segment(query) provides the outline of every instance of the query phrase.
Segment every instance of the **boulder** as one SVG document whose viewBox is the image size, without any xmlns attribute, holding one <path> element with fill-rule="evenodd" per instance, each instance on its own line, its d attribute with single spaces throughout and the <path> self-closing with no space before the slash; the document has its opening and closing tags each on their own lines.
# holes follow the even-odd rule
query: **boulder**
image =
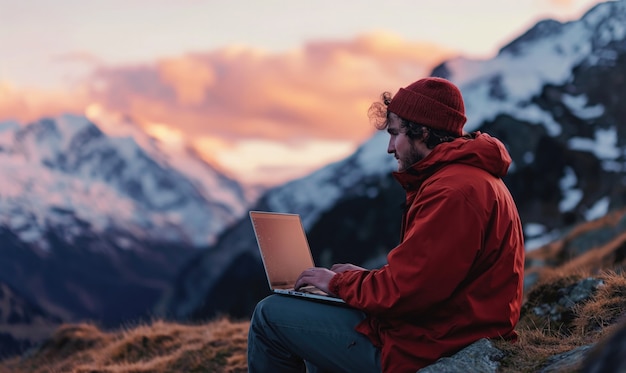
<svg viewBox="0 0 626 373">
<path fill-rule="evenodd" d="M 460 372 L 471 373 L 496 373 L 499 366 L 499 362 L 504 356 L 504 352 L 495 347 L 490 340 L 484 338 L 477 341 L 450 357 L 441 358 L 431 365 L 419 370 L 418 373 L 456 373 Z"/>
</svg>

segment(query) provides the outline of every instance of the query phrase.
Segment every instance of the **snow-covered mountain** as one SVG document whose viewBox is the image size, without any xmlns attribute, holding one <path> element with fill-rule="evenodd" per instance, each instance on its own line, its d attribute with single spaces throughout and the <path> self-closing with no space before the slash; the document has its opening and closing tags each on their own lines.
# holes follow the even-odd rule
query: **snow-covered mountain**
<svg viewBox="0 0 626 373">
<path fill-rule="evenodd" d="M 129 128 L 123 136 L 109 136 L 85 117 L 65 115 L 54 119 L 45 119 L 23 126 L 14 122 L 0 123 L 0 175 L 4 176 L 0 192 L 0 224 L 13 231 L 25 242 L 38 242 L 44 250 L 47 244 L 42 238 L 48 229 L 64 229 L 66 240 L 71 241 L 76 225 L 68 218 L 68 214 L 89 224 L 89 229 L 97 233 L 109 230 L 127 230 L 137 238 L 159 241 L 187 243 L 194 246 L 204 246 L 213 243 L 217 234 L 242 215 L 248 203 L 243 189 L 238 183 L 221 174 L 189 151 L 176 154 L 163 152 L 158 141 L 148 136 L 131 123 L 119 124 Z"/>
<path fill-rule="evenodd" d="M 152 306 L 186 260 L 199 248 L 204 248 L 214 242 L 218 234 L 243 215 L 250 202 L 249 196 L 239 184 L 211 167 L 186 148 L 172 149 L 148 135 L 127 119 L 96 123 L 81 116 L 65 115 L 22 125 L 14 122 L 0 122 L 0 281 L 9 285 L 21 296 L 68 321 L 92 319 L 109 326 L 141 316 Z"/>
<path fill-rule="evenodd" d="M 624 205 L 624 174 L 626 170 L 626 112 L 621 104 L 626 96 L 624 89 L 624 53 L 626 49 L 626 0 L 604 2 L 592 8 L 580 20 L 564 23 L 546 19 L 501 49 L 499 55 L 490 60 L 483 61 L 460 58 L 444 62 L 432 74 L 445 77 L 459 84 L 464 95 L 468 114 L 467 130 L 487 130 L 503 138 L 512 154 L 514 163 L 510 171 L 509 184 L 520 201 L 529 190 L 552 195 L 548 198 L 535 198 L 533 212 L 527 205 L 522 208 L 527 238 L 527 248 L 534 248 L 557 237 L 565 227 L 576 221 L 588 221 L 605 215 L 607 210 Z M 550 186 L 547 190 L 537 185 L 542 183 Z M 541 178 L 556 179 L 546 184 Z M 505 129 L 504 126 L 520 126 L 516 129 Z M 530 132 L 537 133 L 528 139 Z"/>
<path fill-rule="evenodd" d="M 431 75 L 445 77 L 458 84 L 465 98 L 468 120 L 466 130 L 487 132 L 501 139 L 512 154 L 513 164 L 505 180 L 517 202 L 524 225 L 527 249 L 532 249 L 557 237 L 575 224 L 602 216 L 609 210 L 626 205 L 626 49 L 626 0 L 599 3 L 579 20 L 565 23 L 549 20 L 541 22 L 503 48 L 497 56 L 489 60 L 458 58 L 443 62 Z M 386 152 L 386 134 L 377 133 L 351 156 L 303 178 L 271 190 L 262 197 L 254 208 L 302 214 L 316 262 L 325 266 L 335 262 L 351 262 L 367 266 L 381 264 L 380 258 L 397 243 L 400 224 L 400 208 L 404 195 L 389 175 L 396 163 Z M 206 317 L 219 311 L 243 317 L 268 290 L 249 219 L 245 216 L 210 249 L 198 255 L 185 267 L 174 287 L 162 301 L 159 311 L 177 317 Z M 247 298 L 228 297 L 230 284 L 247 285 Z"/>
</svg>

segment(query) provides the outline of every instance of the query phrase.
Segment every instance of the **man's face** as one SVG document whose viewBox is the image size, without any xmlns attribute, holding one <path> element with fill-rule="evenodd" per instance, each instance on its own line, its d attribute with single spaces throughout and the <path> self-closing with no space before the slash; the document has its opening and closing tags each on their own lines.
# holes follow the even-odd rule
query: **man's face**
<svg viewBox="0 0 626 373">
<path fill-rule="evenodd" d="M 420 140 L 413 140 L 406 136 L 405 129 L 401 127 L 402 119 L 393 113 L 390 113 L 388 119 L 388 124 L 387 131 L 390 136 L 387 152 L 394 155 L 398 162 L 398 171 L 404 171 L 417 162 L 424 158 L 424 156 L 415 145 Z"/>
</svg>

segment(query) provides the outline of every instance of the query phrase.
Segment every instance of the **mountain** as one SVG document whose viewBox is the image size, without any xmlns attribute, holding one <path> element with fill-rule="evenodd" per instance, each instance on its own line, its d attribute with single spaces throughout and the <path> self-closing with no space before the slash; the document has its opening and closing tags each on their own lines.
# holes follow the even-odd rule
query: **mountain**
<svg viewBox="0 0 626 373">
<path fill-rule="evenodd" d="M 0 192 L 0 281 L 8 284 L 26 299 L 36 300 L 38 305 L 68 321 L 88 318 L 109 326 L 145 314 L 176 274 L 180 266 L 196 251 L 213 243 L 218 234 L 243 214 L 251 199 L 241 185 L 217 171 L 187 149 L 169 149 L 162 143 L 148 136 L 128 119 L 115 123 L 95 123 L 82 116 L 65 115 L 57 118 L 49 118 L 25 125 L 9 122 L 0 123 L 0 173 L 2 180 Z"/>
<path fill-rule="evenodd" d="M 238 183 L 220 174 L 191 152 L 173 157 L 159 148 L 159 142 L 135 129 L 131 136 L 109 136 L 96 125 L 83 117 L 66 115 L 55 119 L 43 119 L 25 126 L 10 121 L 0 124 L 0 173 L 5 176 L 1 193 L 3 200 L 0 212 L 4 225 L 14 230 L 24 241 L 35 241 L 50 227 L 71 227 L 64 222 L 67 212 L 74 212 L 79 219 L 90 222 L 94 230 L 101 232 L 109 229 L 130 228 L 140 237 L 149 237 L 166 241 L 185 242 L 195 246 L 203 246 L 213 242 L 217 233 L 242 214 L 247 201 L 242 188 Z"/>
<path fill-rule="evenodd" d="M 506 143 L 515 162 L 506 181 L 520 205 L 528 237 L 537 240 L 528 242 L 531 248 L 555 238 L 561 230 L 577 222 L 589 221 L 623 205 L 626 201 L 624 175 L 626 171 L 626 110 L 621 103 L 626 95 L 626 1 L 600 3 L 586 13 L 580 20 L 563 24 L 549 20 L 541 22 L 520 37 L 502 48 L 497 57 L 488 61 L 473 61 L 462 58 L 444 62 L 432 73 L 452 80 L 460 85 L 464 94 L 469 115 L 466 130 L 478 129 L 495 135 Z"/>
<path fill-rule="evenodd" d="M 524 226 L 527 250 L 532 250 L 557 238 L 576 224 L 595 219 L 626 204 L 626 88 L 626 0 L 597 4 L 579 20 L 563 23 L 551 20 L 542 21 L 501 49 L 498 55 L 488 60 L 474 60 L 460 57 L 443 62 L 431 75 L 445 77 L 458 84 L 465 98 L 468 120 L 466 130 L 487 132 L 501 139 L 510 151 L 513 163 L 505 180 L 517 203 Z M 404 193 L 390 175 L 395 167 L 394 159 L 385 153 L 387 134 L 377 133 L 347 159 L 327 166 L 308 176 L 267 191 L 253 209 L 301 213 L 317 265 L 327 266 L 335 262 L 350 262 L 368 267 L 383 265 L 386 252 L 397 244 Z M 268 293 L 265 279 L 249 219 L 245 217 L 221 235 L 217 243 L 188 262 L 159 304 L 156 312 L 176 318 L 206 318 L 222 312 L 241 317 L 249 315 L 256 302 Z"/>
<path fill-rule="evenodd" d="M 61 319 L 48 313 L 40 307 L 17 294 L 9 285 L 0 282 L 0 360 L 5 357 L 23 352 L 24 350 L 45 339 L 61 324 Z"/>
</svg>

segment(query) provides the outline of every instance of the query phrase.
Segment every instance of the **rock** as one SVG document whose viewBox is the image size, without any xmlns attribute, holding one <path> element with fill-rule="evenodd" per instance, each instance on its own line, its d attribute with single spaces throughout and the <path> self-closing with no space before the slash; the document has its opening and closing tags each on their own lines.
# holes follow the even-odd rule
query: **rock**
<svg viewBox="0 0 626 373">
<path fill-rule="evenodd" d="M 470 345 L 452 356 L 441 358 L 431 365 L 419 370 L 418 373 L 456 373 L 460 372 L 471 373 L 496 373 L 499 366 L 499 362 L 504 356 L 504 352 L 495 347 L 490 340 L 483 338 Z"/>
<path fill-rule="evenodd" d="M 533 305 L 531 311 L 538 316 L 550 319 L 551 321 L 569 323 L 574 316 L 573 310 L 576 306 L 585 302 L 593 296 L 599 287 L 604 285 L 603 280 L 590 277 L 581 280 L 574 284 L 557 290 L 544 290 L 544 294 L 538 300 L 538 304 Z M 526 304 L 525 308 L 531 305 Z"/>
<path fill-rule="evenodd" d="M 580 371 L 582 373 L 603 373 L 626 372 L 626 322 L 622 321 L 619 327 L 607 337 L 600 341 L 586 356 L 582 364 Z"/>
<path fill-rule="evenodd" d="M 602 280 L 589 277 L 589 278 L 584 279 L 573 285 L 559 291 L 559 294 L 563 297 L 557 302 L 562 306 L 570 309 L 577 304 L 590 298 L 596 291 L 599 287 L 605 285 Z"/>
<path fill-rule="evenodd" d="M 569 372 L 575 371 L 580 365 L 588 352 L 594 345 L 586 345 L 551 357 L 547 360 L 546 364 L 538 373 L 546 373 Z"/>
</svg>

